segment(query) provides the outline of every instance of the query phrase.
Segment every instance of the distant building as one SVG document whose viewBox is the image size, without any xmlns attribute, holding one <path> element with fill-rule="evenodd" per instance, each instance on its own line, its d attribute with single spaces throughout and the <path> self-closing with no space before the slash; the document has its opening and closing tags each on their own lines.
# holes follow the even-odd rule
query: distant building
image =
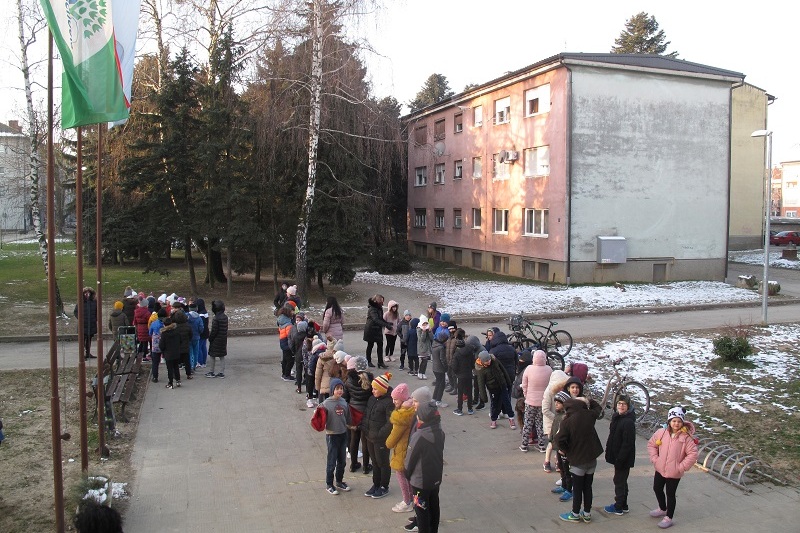
<svg viewBox="0 0 800 533">
<path fill-rule="evenodd" d="M 726 275 L 731 184 L 732 88 L 743 84 L 744 74 L 662 56 L 645 55 L 561 53 L 407 115 L 409 139 L 408 230 L 410 253 L 483 270 L 558 283 L 600 283 L 620 281 L 724 280 Z M 763 92 L 745 95 L 766 109 Z M 752 201 L 763 204 L 763 194 Z"/>
<path fill-rule="evenodd" d="M 30 215 L 29 185 L 26 180 L 29 148 L 28 139 L 22 132 L 17 120 L 11 120 L 6 124 L 0 123 L 0 227 L 5 231 L 28 231 L 32 226 Z"/>
<path fill-rule="evenodd" d="M 773 187 L 777 189 L 775 196 L 780 197 L 776 207 L 780 217 L 793 218 L 800 218 L 797 213 L 800 213 L 800 188 L 797 187 L 800 180 L 800 160 L 793 161 L 785 161 L 781 163 L 782 175 L 780 180 L 773 179 Z"/>
</svg>

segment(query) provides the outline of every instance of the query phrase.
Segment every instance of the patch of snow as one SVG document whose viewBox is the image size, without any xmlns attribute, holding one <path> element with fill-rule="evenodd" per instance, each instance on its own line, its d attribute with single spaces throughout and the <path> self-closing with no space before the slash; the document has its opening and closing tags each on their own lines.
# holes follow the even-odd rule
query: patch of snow
<svg viewBox="0 0 800 533">
<path fill-rule="evenodd" d="M 729 252 L 728 256 L 730 261 L 740 263 L 758 265 L 764 265 L 764 249 L 757 249 L 755 250 L 733 251 Z M 789 269 L 800 269 L 800 260 L 793 261 L 793 260 L 782 259 L 782 254 L 781 250 L 770 247 L 769 260 L 770 267 Z"/>
</svg>

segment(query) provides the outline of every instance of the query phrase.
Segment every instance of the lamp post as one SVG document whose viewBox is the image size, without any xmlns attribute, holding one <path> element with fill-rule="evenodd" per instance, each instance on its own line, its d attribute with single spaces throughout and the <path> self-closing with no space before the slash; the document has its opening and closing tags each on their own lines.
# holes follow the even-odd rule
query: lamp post
<svg viewBox="0 0 800 533">
<path fill-rule="evenodd" d="M 764 248 L 763 282 L 762 286 L 762 324 L 766 326 L 768 322 L 767 318 L 769 283 L 768 279 L 769 263 L 770 229 L 771 207 L 771 171 L 772 149 L 772 131 L 768 130 L 755 130 L 750 137 L 765 137 L 767 142 L 765 146 L 765 151 L 767 155 L 767 170 L 765 180 L 765 225 Z"/>
</svg>

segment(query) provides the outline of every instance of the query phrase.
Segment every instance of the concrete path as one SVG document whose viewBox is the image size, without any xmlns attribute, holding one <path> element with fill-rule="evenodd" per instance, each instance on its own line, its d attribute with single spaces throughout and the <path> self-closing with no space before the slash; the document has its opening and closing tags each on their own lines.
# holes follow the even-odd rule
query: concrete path
<svg viewBox="0 0 800 533">
<path fill-rule="evenodd" d="M 410 514 L 396 514 L 390 509 L 400 498 L 397 482 L 393 477 L 388 498 L 377 500 L 365 498 L 362 493 L 370 487 L 371 479 L 359 473 L 345 475 L 353 492 L 332 496 L 324 492 L 325 438 L 309 426 L 311 411 L 306 408 L 304 396 L 294 392 L 294 384 L 281 381 L 276 338 L 233 338 L 224 380 L 199 377 L 172 391 L 150 381 L 141 411 L 133 461 L 136 477 L 131 481 L 132 501 L 124 519 L 126 533 L 175 532 L 374 532 L 400 529 Z M 542 453 L 518 451 L 519 432 L 510 430 L 506 421 L 500 421 L 498 429 L 490 430 L 487 410 L 472 416 L 455 417 L 452 406 L 441 410 L 446 439 L 444 480 L 442 487 L 442 531 L 481 532 L 565 531 L 586 527 L 605 532 L 657 531 L 656 522 L 647 512 L 656 505 L 651 488 L 653 471 L 646 457 L 646 440 L 637 439 L 638 460 L 630 478 L 630 515 L 607 516 L 598 509 L 613 501 L 612 467 L 602 462 L 595 477 L 592 525 L 565 523 L 556 518 L 571 505 L 559 502 L 550 492 L 558 475 L 545 473 L 541 467 Z M 797 491 L 756 485 L 754 493 L 746 493 L 694 468 L 679 485 L 675 529 L 679 531 L 731 533 L 741 531 L 797 532 L 797 524 L 790 518 L 800 502 Z M 412 390 L 425 383 L 396 370 L 398 363 L 390 363 L 394 385 L 406 381 Z M 609 422 L 600 421 L 597 426 L 604 443 Z"/>
</svg>

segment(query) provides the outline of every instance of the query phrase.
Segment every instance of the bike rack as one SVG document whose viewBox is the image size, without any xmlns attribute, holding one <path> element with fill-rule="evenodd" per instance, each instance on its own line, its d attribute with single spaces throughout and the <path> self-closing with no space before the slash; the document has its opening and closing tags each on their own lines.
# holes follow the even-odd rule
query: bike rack
<svg viewBox="0 0 800 533">
<path fill-rule="evenodd" d="M 787 481 L 777 476 L 773 468 L 754 456 L 738 450 L 720 441 L 705 437 L 699 439 L 697 464 L 699 468 L 744 490 L 751 492 L 747 484 L 768 481 L 784 486 L 790 485 Z"/>
</svg>

